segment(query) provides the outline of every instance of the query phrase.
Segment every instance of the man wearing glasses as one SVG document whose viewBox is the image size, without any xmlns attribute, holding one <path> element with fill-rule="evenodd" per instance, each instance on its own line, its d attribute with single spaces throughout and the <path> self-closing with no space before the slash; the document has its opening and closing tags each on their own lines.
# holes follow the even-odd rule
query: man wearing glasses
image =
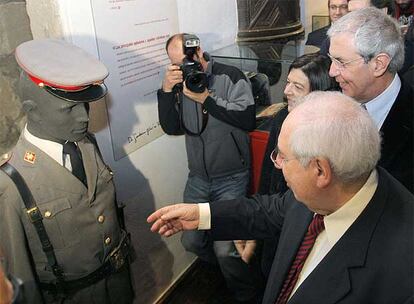
<svg viewBox="0 0 414 304">
<path fill-rule="evenodd" d="M 328 5 L 330 24 L 326 26 L 311 32 L 308 36 L 306 43 L 306 45 L 313 45 L 321 48 L 322 45 L 327 38 L 327 32 L 331 25 L 331 24 L 335 22 L 343 16 L 348 13 L 348 4 L 349 0 L 329 0 Z"/>
<path fill-rule="evenodd" d="M 179 204 L 161 208 L 148 217 L 148 222 L 154 222 L 150 230 L 168 237 L 179 231 L 193 229 L 208 230 L 215 240 L 236 239 L 270 239 L 280 232 L 280 239 L 267 284 L 262 304 L 337 303 L 347 304 L 364 303 L 411 303 L 413 296 L 414 277 L 413 242 L 413 195 L 383 169 L 376 166 L 380 153 L 380 137 L 372 118 L 353 99 L 337 92 L 313 92 L 306 96 L 304 102 L 291 111 L 284 122 L 278 140 L 278 151 L 273 153 L 274 164 L 281 169 L 290 189 L 283 195 L 256 195 L 252 197 L 201 204 Z"/>
<path fill-rule="evenodd" d="M 382 135 L 382 149 L 379 164 L 386 169 L 409 190 L 413 192 L 413 105 L 413 92 L 410 86 L 402 81 L 397 73 L 404 61 L 404 46 L 398 24 L 390 17 L 376 8 L 370 7 L 349 13 L 332 25 L 328 33 L 331 43 L 328 55 L 332 61 L 330 72 L 330 76 L 335 78 L 341 88 L 343 93 L 354 98 L 365 107 L 375 122 L 378 129 Z"/>
</svg>

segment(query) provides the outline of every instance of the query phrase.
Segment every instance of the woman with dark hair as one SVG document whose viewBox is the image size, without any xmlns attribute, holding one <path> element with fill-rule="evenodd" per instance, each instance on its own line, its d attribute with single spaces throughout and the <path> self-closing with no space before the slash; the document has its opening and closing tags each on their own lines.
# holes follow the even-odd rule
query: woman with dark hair
<svg viewBox="0 0 414 304">
<path fill-rule="evenodd" d="M 276 168 L 271 160 L 271 153 L 277 145 L 277 141 L 283 121 L 295 105 L 297 100 L 313 91 L 320 91 L 339 90 L 339 87 L 334 78 L 329 76 L 329 71 L 331 60 L 327 57 L 318 53 L 306 54 L 299 57 L 294 60 L 289 68 L 289 73 L 287 79 L 287 83 L 284 92 L 287 101 L 287 105 L 280 110 L 271 120 L 271 128 L 268 142 L 263 160 L 259 188 L 258 192 L 261 194 L 267 194 L 282 193 L 286 192 L 288 188 L 281 170 Z M 261 267 L 264 275 L 267 279 L 277 246 L 278 236 L 275 240 L 267 240 L 263 243 Z"/>
<path fill-rule="evenodd" d="M 259 188 L 259 194 L 271 194 L 287 190 L 286 184 L 283 177 L 281 170 L 275 168 L 270 158 L 270 154 L 277 144 L 277 138 L 279 134 L 281 126 L 288 113 L 294 106 L 297 99 L 306 95 L 313 91 L 321 91 L 338 90 L 339 87 L 334 78 L 329 76 L 329 69 L 331 62 L 329 58 L 318 53 L 306 54 L 295 59 L 289 68 L 286 86 L 284 92 L 287 102 L 287 106 L 281 109 L 275 116 L 270 123 L 271 127 L 270 135 L 262 165 L 262 169 Z"/>
</svg>

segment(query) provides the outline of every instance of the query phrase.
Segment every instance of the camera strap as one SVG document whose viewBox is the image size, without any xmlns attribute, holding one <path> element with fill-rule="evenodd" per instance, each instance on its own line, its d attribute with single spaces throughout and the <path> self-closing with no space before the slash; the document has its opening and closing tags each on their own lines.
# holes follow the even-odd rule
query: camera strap
<svg viewBox="0 0 414 304">
<path fill-rule="evenodd" d="M 208 119 L 208 113 L 203 104 L 201 104 L 202 128 L 197 132 L 193 132 L 188 129 L 185 125 L 185 123 L 183 117 L 183 97 L 182 93 L 178 92 L 177 91 L 177 96 L 179 111 L 179 119 L 181 127 L 186 133 L 187 134 L 191 136 L 200 136 L 205 129 L 207 125 Z M 199 126 L 199 114 L 197 110 L 199 108 L 196 108 L 197 126 Z"/>
</svg>

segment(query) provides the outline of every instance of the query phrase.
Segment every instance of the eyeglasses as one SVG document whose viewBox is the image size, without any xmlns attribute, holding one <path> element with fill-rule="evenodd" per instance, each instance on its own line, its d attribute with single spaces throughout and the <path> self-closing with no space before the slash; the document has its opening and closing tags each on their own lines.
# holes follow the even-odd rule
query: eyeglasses
<svg viewBox="0 0 414 304">
<path fill-rule="evenodd" d="M 271 152 L 270 157 L 270 158 L 274 164 L 275 167 L 279 169 L 282 169 L 283 165 L 289 161 L 291 160 L 298 159 L 294 157 L 290 158 L 285 158 L 281 156 L 277 147 Z"/>
<path fill-rule="evenodd" d="M 344 5 L 338 5 L 340 6 L 334 5 L 330 5 L 329 8 L 330 10 L 335 11 L 339 9 L 340 10 L 348 10 L 348 5 L 346 4 L 342 4 Z"/>
<path fill-rule="evenodd" d="M 332 63 L 334 63 L 341 72 L 347 68 L 345 67 L 351 63 L 355 62 L 359 60 L 363 59 L 365 58 L 361 56 L 361 57 L 344 62 L 342 62 L 336 58 L 335 58 L 330 54 L 328 52 L 327 56 L 331 59 Z"/>
</svg>

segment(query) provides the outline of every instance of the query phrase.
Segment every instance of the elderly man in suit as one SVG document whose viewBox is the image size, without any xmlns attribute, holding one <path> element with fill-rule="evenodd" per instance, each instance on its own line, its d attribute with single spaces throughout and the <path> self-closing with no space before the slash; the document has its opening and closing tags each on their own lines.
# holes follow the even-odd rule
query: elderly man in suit
<svg viewBox="0 0 414 304">
<path fill-rule="evenodd" d="M 249 238 L 258 239 L 272 238 L 276 233 L 281 232 L 278 249 L 273 262 L 263 301 L 267 304 L 332 303 L 352 304 L 359 303 L 412 303 L 414 289 L 413 226 L 414 196 L 387 172 L 376 165 L 380 155 L 380 136 L 374 123 L 365 110 L 351 98 L 337 92 L 314 92 L 305 97 L 305 101 L 290 112 L 282 127 L 277 146 L 272 156 L 275 166 L 282 169 L 290 190 L 283 195 L 261 196 L 201 204 L 180 204 L 164 207 L 149 216 L 148 221 L 153 222 L 152 231 L 168 236 L 182 230 L 195 229 L 209 229 L 213 239 Z"/>
<path fill-rule="evenodd" d="M 379 164 L 387 170 L 409 190 L 414 192 L 413 167 L 413 121 L 413 92 L 410 86 L 400 79 L 397 73 L 403 64 L 404 58 L 404 44 L 398 25 L 395 20 L 376 8 L 370 7 L 349 13 L 332 26 L 328 32 L 331 42 L 329 53 L 332 62 L 330 70 L 330 76 L 335 78 L 341 88 L 343 93 L 356 99 L 368 112 L 375 122 L 382 135 L 382 149 Z"/>
<path fill-rule="evenodd" d="M 17 62 L 23 70 L 19 83 L 23 108 L 27 115 L 27 123 L 18 142 L 0 171 L 0 236 L 9 271 L 24 281 L 27 303 L 132 303 L 132 296 L 127 259 L 129 247 L 128 236 L 118 222 L 112 173 L 103 162 L 91 136 L 87 134 L 89 117 L 88 112 L 88 103 L 103 97 L 107 90 L 102 80 L 109 74 L 106 67 L 92 56 L 75 46 L 61 40 L 45 39 L 28 41 L 18 46 L 15 53 Z"/>
</svg>

